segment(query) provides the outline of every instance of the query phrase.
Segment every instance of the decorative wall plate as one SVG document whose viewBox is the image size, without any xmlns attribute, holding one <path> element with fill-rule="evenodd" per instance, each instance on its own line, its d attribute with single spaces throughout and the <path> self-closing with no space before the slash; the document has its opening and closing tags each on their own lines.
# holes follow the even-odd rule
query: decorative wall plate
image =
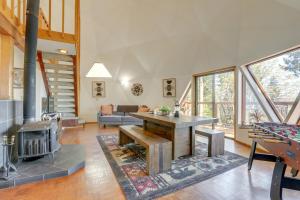
<svg viewBox="0 0 300 200">
<path fill-rule="evenodd" d="M 134 96 L 140 96 L 143 92 L 143 88 L 142 84 L 138 83 L 134 83 L 131 88 L 131 91 Z"/>
</svg>

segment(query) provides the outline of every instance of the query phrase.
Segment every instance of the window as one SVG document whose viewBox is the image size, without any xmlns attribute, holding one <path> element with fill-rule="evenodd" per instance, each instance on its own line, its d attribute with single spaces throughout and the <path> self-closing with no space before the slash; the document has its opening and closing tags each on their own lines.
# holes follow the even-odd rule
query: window
<svg viewBox="0 0 300 200">
<path fill-rule="evenodd" d="M 243 80 L 244 88 L 243 102 L 244 108 L 243 107 L 244 112 L 244 116 L 242 120 L 242 125 L 246 125 L 246 126 L 250 125 L 254 123 L 261 122 L 268 122 L 269 120 L 266 114 L 262 108 L 260 104 L 249 85 L 246 81 L 245 79 Z"/>
<path fill-rule="evenodd" d="M 196 115 L 203 116 L 211 117 L 215 117 L 219 119 L 216 129 L 224 130 L 227 137 L 234 137 L 234 97 L 235 93 L 234 78 L 234 72 L 232 68 L 231 70 L 222 72 L 212 73 L 214 74 L 202 75 L 196 77 Z"/>
<path fill-rule="evenodd" d="M 300 91 L 300 49 L 298 49 L 293 51 L 274 57 L 270 59 L 253 64 L 249 65 L 248 69 L 268 101 L 275 111 L 280 120 L 284 121 L 291 109 Z"/>
<path fill-rule="evenodd" d="M 182 111 L 184 115 L 191 115 L 192 113 L 192 103 L 191 84 L 190 82 L 187 88 L 187 89 L 183 95 L 183 97 L 180 102 L 180 106 L 181 110 Z"/>
</svg>

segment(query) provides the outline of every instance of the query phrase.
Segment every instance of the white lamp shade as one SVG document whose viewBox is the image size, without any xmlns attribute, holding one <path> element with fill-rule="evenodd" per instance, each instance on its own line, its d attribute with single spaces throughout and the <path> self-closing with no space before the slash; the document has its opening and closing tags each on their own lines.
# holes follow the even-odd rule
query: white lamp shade
<svg viewBox="0 0 300 200">
<path fill-rule="evenodd" d="M 110 78 L 112 77 L 108 70 L 107 69 L 104 65 L 105 64 L 99 63 L 94 63 L 94 65 L 92 67 L 86 75 L 86 77 L 90 77 L 94 78 L 98 77 L 103 78 Z"/>
</svg>

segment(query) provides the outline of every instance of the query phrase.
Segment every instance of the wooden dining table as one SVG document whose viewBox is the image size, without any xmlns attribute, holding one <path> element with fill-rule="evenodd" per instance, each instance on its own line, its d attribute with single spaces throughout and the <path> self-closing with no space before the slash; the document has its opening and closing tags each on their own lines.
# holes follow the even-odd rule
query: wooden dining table
<svg viewBox="0 0 300 200">
<path fill-rule="evenodd" d="M 141 112 L 137 113 L 131 113 L 130 115 L 137 118 L 144 120 L 144 126 L 143 124 L 144 129 L 169 140 L 172 141 L 172 158 L 173 160 L 182 156 L 189 155 L 194 155 L 195 151 L 195 132 L 196 126 L 217 123 L 219 119 L 214 118 L 195 116 L 190 116 L 182 115 L 178 118 L 171 116 L 162 116 L 149 113 L 144 113 Z"/>
</svg>

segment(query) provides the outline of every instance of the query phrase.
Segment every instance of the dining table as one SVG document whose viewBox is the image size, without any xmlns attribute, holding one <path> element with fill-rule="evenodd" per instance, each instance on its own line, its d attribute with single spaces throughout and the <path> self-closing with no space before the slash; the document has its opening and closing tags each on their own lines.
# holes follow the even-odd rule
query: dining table
<svg viewBox="0 0 300 200">
<path fill-rule="evenodd" d="M 214 124 L 218 122 L 218 118 L 196 116 L 180 115 L 179 117 L 175 117 L 172 115 L 163 116 L 152 113 L 142 112 L 132 113 L 130 115 L 136 118 L 142 119 L 144 123 L 143 124 L 143 128 L 148 131 L 154 134 L 172 141 L 172 160 L 182 157 L 182 156 L 193 155 L 195 154 L 195 131 L 197 126 L 204 125 Z"/>
</svg>

